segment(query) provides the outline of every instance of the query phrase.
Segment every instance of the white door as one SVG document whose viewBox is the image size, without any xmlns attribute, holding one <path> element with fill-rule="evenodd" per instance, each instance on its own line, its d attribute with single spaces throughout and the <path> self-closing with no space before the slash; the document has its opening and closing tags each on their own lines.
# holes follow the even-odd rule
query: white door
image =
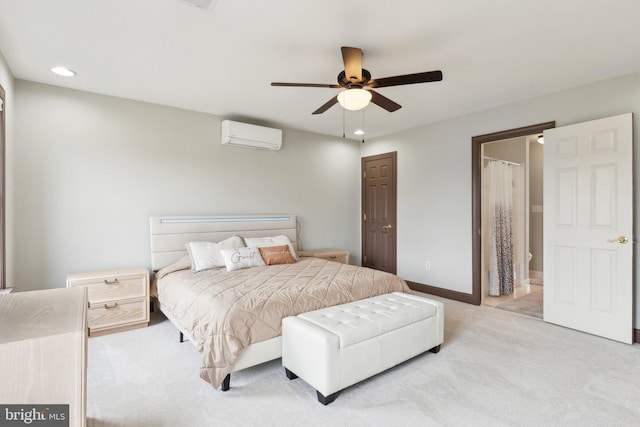
<svg viewBox="0 0 640 427">
<path fill-rule="evenodd" d="M 633 303 L 633 263 L 632 113 L 544 131 L 544 320 L 549 322 L 630 344 L 633 333 L 632 317 Z"/>
</svg>

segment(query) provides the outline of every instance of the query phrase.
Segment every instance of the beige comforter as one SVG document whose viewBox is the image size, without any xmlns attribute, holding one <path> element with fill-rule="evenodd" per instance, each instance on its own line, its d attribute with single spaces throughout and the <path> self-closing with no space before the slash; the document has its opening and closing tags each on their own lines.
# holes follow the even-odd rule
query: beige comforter
<svg viewBox="0 0 640 427">
<path fill-rule="evenodd" d="M 299 262 L 292 264 L 255 267 L 229 272 L 225 268 L 192 273 L 187 259 L 161 270 L 156 277 L 157 296 L 163 308 L 181 328 L 189 332 L 198 350 L 203 353 L 200 376 L 217 388 L 231 369 L 233 363 L 240 351 L 252 344 L 281 335 L 281 318 L 394 291 L 410 292 L 404 280 L 394 275 L 376 270 L 332 262 L 314 258 L 302 258 Z"/>
</svg>

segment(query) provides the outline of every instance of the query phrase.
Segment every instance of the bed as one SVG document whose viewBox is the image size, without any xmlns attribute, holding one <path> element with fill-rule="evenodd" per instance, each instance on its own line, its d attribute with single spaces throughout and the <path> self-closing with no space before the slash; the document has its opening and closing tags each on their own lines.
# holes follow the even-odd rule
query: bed
<svg viewBox="0 0 640 427">
<path fill-rule="evenodd" d="M 230 373 L 281 357 L 281 318 L 304 312 L 396 291 L 410 292 L 405 282 L 395 275 L 375 270 L 314 258 L 302 257 L 292 263 L 256 266 L 230 271 L 223 267 L 192 272 L 193 252 L 191 258 L 185 246 L 191 242 L 221 242 L 239 236 L 246 241 L 265 239 L 275 236 L 286 236 L 293 249 L 298 249 L 297 219 L 295 215 L 263 215 L 259 216 L 214 216 L 206 217 L 182 216 L 154 217 L 150 218 L 152 268 L 155 274 L 152 291 L 157 306 L 203 355 L 199 376 L 216 388 L 229 389 Z"/>
</svg>

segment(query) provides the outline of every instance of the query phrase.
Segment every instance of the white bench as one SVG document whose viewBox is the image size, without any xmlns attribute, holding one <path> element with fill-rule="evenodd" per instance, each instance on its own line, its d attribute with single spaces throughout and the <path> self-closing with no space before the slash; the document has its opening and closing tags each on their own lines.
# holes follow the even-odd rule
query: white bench
<svg viewBox="0 0 640 427">
<path fill-rule="evenodd" d="M 411 294 L 395 292 L 285 318 L 282 322 L 282 361 L 287 376 L 290 380 L 300 377 L 317 390 L 318 400 L 325 405 L 335 400 L 338 391 L 385 370 L 428 350 L 437 354 L 443 341 L 444 329 L 443 303 Z"/>
</svg>

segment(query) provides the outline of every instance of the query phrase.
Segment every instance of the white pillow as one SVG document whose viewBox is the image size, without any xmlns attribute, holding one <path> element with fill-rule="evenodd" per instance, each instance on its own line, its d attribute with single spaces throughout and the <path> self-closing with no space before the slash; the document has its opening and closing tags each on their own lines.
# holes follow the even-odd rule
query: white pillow
<svg viewBox="0 0 640 427">
<path fill-rule="evenodd" d="M 245 237 L 244 240 L 247 247 L 268 247 L 277 246 L 288 245 L 290 250 L 291 254 L 295 260 L 300 260 L 289 238 L 285 235 L 277 235 L 279 236 L 267 237 Z"/>
<path fill-rule="evenodd" d="M 223 267 L 225 266 L 225 261 L 220 252 L 221 249 L 231 249 L 245 246 L 241 237 L 235 235 L 218 243 L 212 242 L 190 242 L 185 245 L 191 259 L 191 263 L 192 271 L 196 272 L 208 269 Z"/>
<path fill-rule="evenodd" d="M 257 247 L 240 247 L 242 248 L 230 249 L 223 249 L 219 251 L 224 259 L 225 264 L 228 271 L 232 271 L 250 267 L 260 266 L 264 266 L 265 264 Z"/>
</svg>

